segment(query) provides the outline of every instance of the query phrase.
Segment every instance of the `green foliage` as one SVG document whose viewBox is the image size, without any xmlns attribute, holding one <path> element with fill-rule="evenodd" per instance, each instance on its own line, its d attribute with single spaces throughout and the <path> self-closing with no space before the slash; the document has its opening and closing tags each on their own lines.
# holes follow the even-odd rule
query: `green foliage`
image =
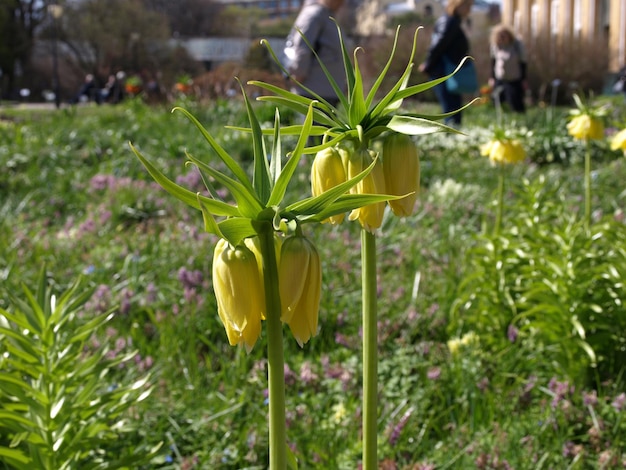
<svg viewBox="0 0 626 470">
<path fill-rule="evenodd" d="M 159 446 L 149 449 L 143 442 L 124 446 L 127 437 L 140 432 L 133 417 L 133 409 L 150 395 L 149 374 L 136 380 L 117 371 L 135 357 L 136 351 L 113 358 L 107 345 L 93 346 L 94 335 L 114 316 L 110 311 L 88 318 L 81 309 L 92 295 L 94 290 L 83 290 L 78 280 L 57 298 L 43 269 L 35 292 L 24 286 L 23 298 L 9 295 L 13 307 L 9 310 L 0 309 L 0 418 L 0 461 L 16 468 L 30 467 L 53 470 L 75 468 L 79 465 L 95 469 L 120 468 L 134 468 L 149 461 L 156 453 Z"/>
<path fill-rule="evenodd" d="M 485 338 L 488 350 L 497 355 L 512 348 L 521 356 L 535 358 L 532 362 L 520 363 L 526 373 L 540 367 L 547 367 L 551 373 L 563 375 L 583 386 L 592 385 L 594 380 L 605 380 L 626 366 L 626 313 L 622 300 L 626 294 L 623 280 L 626 275 L 625 227 L 611 218 L 604 219 L 593 225 L 589 234 L 580 220 L 563 199 L 559 183 L 541 177 L 532 181 L 524 180 L 515 206 L 507 209 L 506 230 L 497 235 L 481 235 L 472 249 L 468 250 L 465 267 L 466 275 L 462 278 L 453 310 L 453 318 L 449 328 L 455 333 L 473 331 Z"/>
<path fill-rule="evenodd" d="M 466 110 L 464 135 L 434 134 L 417 138 L 422 166 L 422 188 L 414 216 L 404 219 L 385 216 L 381 230 L 379 277 L 379 374 L 380 378 L 379 449 L 381 464 L 394 468 L 571 468 L 621 468 L 626 432 L 622 334 L 624 313 L 615 301 L 624 299 L 623 223 L 625 158 L 600 146 L 594 152 L 592 240 L 580 228 L 583 149 L 575 149 L 570 164 L 516 166 L 508 175 L 501 237 L 492 237 L 497 173 L 478 152 L 496 118 L 492 109 L 485 106 Z M 211 285 L 211 255 L 216 238 L 203 232 L 201 215 L 158 189 L 127 146 L 129 139 L 165 173 L 194 192 L 205 188 L 195 168 L 183 166 L 186 149 L 221 171 L 226 170 L 205 140 L 181 114 L 131 101 L 115 107 L 82 107 L 70 112 L 0 110 L 0 167 L 8 170 L 0 173 L 0 309 L 16 314 L 10 300 L 26 284 L 36 292 L 42 260 L 54 275 L 54 289 L 70 285 L 81 274 L 98 289 L 65 326 L 78 325 L 110 312 L 116 313 L 95 336 L 119 358 L 137 350 L 136 367 L 112 368 L 101 382 L 105 396 L 109 384 L 135 384 L 143 367 L 151 370 L 152 395 L 104 425 L 129 417 L 139 429 L 105 445 L 106 458 L 163 443 L 169 453 L 162 463 L 151 463 L 148 468 L 263 468 L 267 467 L 266 335 L 250 354 L 227 345 L 216 311 Z M 360 455 L 360 312 L 358 224 L 312 227 L 309 235 L 319 249 L 324 271 L 319 334 L 302 349 L 285 334 L 288 441 L 302 468 L 356 468 Z M 247 115 L 240 102 L 218 100 L 209 105 L 181 102 L 239 163 L 249 153 L 249 136 L 226 131 L 222 125 L 247 126 Z M 287 192 L 295 198 L 310 193 L 309 159 L 304 157 Z M 594 370 L 566 309 L 572 305 L 599 364 Z M 547 111 L 530 109 L 526 120 L 518 118 L 517 126 L 534 130 L 523 138 L 525 148 L 538 148 L 533 117 Z M 455 356 L 446 345 L 473 330 L 480 338 Z M 263 128 L 273 125 L 274 107 L 253 102 Z M 558 302 L 551 316 L 528 312 L 546 302 Z M 8 449 L 7 421 L 1 419 L 0 446 Z M 435 105 L 408 103 L 424 115 L 436 112 Z M 294 149 L 297 136 L 285 136 L 283 150 Z M 519 329 L 515 343 L 506 338 L 510 323 Z M 0 384 L 0 409 L 8 403 L 6 387 Z M 566 144 L 565 129 L 555 125 L 552 132 Z M 567 332 L 562 341 L 550 343 L 556 330 Z M 83 359 L 100 351 L 94 347 L 83 352 Z M 2 353 L 0 372 L 9 373 Z M 602 327 L 611 324 L 610 335 L 602 336 Z M 600 305 L 602 313 L 585 308 Z M 451 310 L 464 315 L 450 319 Z"/>
</svg>

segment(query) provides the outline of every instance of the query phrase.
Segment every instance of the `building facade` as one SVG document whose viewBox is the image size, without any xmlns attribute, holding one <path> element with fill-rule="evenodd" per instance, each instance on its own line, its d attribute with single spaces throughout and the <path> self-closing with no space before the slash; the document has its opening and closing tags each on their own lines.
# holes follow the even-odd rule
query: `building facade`
<svg viewBox="0 0 626 470">
<path fill-rule="evenodd" d="M 626 64 L 626 0 L 502 0 L 502 21 L 513 27 L 530 47 L 540 48 L 555 60 L 560 57 L 566 57 L 572 60 L 576 58 L 582 59 L 594 55 L 594 51 L 605 56 L 606 72 L 615 73 Z"/>
</svg>

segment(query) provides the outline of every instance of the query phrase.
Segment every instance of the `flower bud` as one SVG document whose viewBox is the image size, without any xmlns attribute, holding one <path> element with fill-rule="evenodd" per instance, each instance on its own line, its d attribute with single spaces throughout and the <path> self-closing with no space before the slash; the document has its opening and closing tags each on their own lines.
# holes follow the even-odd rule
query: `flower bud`
<svg viewBox="0 0 626 470">
<path fill-rule="evenodd" d="M 243 244 L 233 248 L 226 240 L 220 240 L 217 244 L 214 252 L 213 267 L 213 282 L 218 308 L 218 314 L 225 328 L 230 345 L 236 345 L 243 342 L 249 353 L 260 335 L 261 329 L 261 320 L 265 306 L 265 298 L 264 287 L 257 260 L 253 252 Z"/>
<path fill-rule="evenodd" d="M 315 197 L 346 181 L 346 174 L 340 153 L 336 148 L 328 148 L 318 152 L 314 159 L 311 170 L 311 177 L 312 195 Z M 327 218 L 324 222 L 330 221 L 331 224 L 340 224 L 344 218 L 344 213 Z"/>
<path fill-rule="evenodd" d="M 293 236 L 286 239 L 282 244 L 279 267 L 279 288 L 281 303 L 281 320 L 288 324 L 296 340 L 301 347 L 309 340 L 311 336 L 317 334 L 319 305 L 321 293 L 321 280 L 322 274 L 320 257 L 314 245 L 308 240 L 301 236 Z"/>
<path fill-rule="evenodd" d="M 385 207 L 385 202 L 372 204 L 352 210 L 349 216 L 349 220 L 354 220 L 358 219 L 362 227 L 369 231 L 379 228 L 381 226 Z M 376 164 L 369 174 L 352 188 L 350 192 L 354 194 L 385 194 L 385 182 L 383 168 L 381 161 L 377 160 Z M 370 166 L 376 156 L 376 152 L 365 149 L 359 149 L 350 155 L 348 163 L 348 179 L 353 178 Z"/>
<path fill-rule="evenodd" d="M 580 114 L 572 119 L 567 125 L 568 133 L 575 138 L 581 140 L 601 140 L 604 136 L 604 127 L 602 121 L 593 117 L 588 114 Z"/>
<path fill-rule="evenodd" d="M 407 195 L 403 198 L 398 200 L 390 200 L 389 204 L 394 214 L 400 217 L 405 217 L 412 214 L 419 190 L 420 164 L 417 149 L 410 136 L 398 133 L 387 135 L 383 143 L 383 168 L 385 183 L 385 193 L 392 195 L 400 196 Z"/>
</svg>

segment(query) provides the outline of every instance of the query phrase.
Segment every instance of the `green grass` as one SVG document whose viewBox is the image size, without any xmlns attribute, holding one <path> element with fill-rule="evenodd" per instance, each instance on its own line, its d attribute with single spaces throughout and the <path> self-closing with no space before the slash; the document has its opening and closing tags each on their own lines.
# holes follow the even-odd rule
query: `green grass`
<svg viewBox="0 0 626 470">
<path fill-rule="evenodd" d="M 593 145 L 593 219 L 591 239 L 582 231 L 584 148 L 565 134 L 565 110 L 555 110 L 549 122 L 545 110 L 533 109 L 522 119 L 507 118 L 522 134 L 530 162 L 507 171 L 503 228 L 498 238 L 493 235 L 498 174 L 479 153 L 479 146 L 488 140 L 496 114 L 488 107 L 475 107 L 464 115 L 466 136 L 434 135 L 417 139 L 422 165 L 422 189 L 414 216 L 401 220 L 388 215 L 379 234 L 379 455 L 382 468 L 445 469 L 621 468 L 626 431 L 624 394 L 626 269 L 624 212 L 626 161 L 603 142 Z M 214 237 L 203 233 L 201 214 L 179 203 L 155 185 L 127 145 L 131 141 L 168 176 L 195 191 L 202 190 L 201 182 L 185 164 L 185 152 L 217 165 L 218 160 L 195 128 L 179 113 L 132 102 L 116 107 L 79 107 L 72 111 L 48 112 L 0 111 L 0 307 L 9 310 L 8 294 L 21 292 L 20 285 L 34 286 L 44 262 L 52 285 L 64 290 L 80 276 L 97 289 L 83 309 L 86 317 L 115 309 L 115 317 L 96 336 L 116 354 L 139 351 L 125 375 L 137 378 L 150 369 L 155 391 L 131 413 L 132 420 L 142 430 L 128 446 L 165 444 L 151 468 L 261 469 L 267 466 L 266 344 L 264 334 L 251 353 L 229 347 L 216 311 L 210 276 Z M 355 469 L 360 457 L 360 228 L 353 222 L 334 227 L 325 225 L 306 231 L 320 251 L 324 270 L 319 334 L 301 350 L 290 335 L 285 335 L 288 441 L 302 468 Z M 246 125 L 245 111 L 238 101 L 201 105 L 183 102 L 227 151 L 245 165 L 252 157 L 247 137 L 224 129 L 225 125 Z M 290 190 L 300 197 L 309 193 L 308 165 L 303 165 Z M 479 337 L 452 355 L 446 343 L 471 332 Z M 621 128 L 624 112 L 616 102 L 610 123 Z M 14 437 L 0 421 L 0 446 L 8 445 Z M 272 122 L 273 109 L 259 106 L 260 121 Z M 8 395 L 0 386 L 0 407 Z M 593 362 L 582 340 L 596 354 Z M 286 138 L 284 148 L 295 145 Z"/>
</svg>

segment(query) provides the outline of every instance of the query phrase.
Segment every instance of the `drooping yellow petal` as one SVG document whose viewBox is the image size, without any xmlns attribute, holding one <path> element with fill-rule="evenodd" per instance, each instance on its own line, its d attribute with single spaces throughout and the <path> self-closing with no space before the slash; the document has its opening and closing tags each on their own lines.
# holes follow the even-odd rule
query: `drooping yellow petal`
<svg viewBox="0 0 626 470">
<path fill-rule="evenodd" d="M 352 210 L 349 216 L 349 220 L 358 220 L 363 228 L 369 231 L 373 231 L 381 226 L 385 207 L 385 202 L 372 204 Z M 381 161 L 377 160 L 376 164 L 369 174 L 353 187 L 350 192 L 354 194 L 385 194 L 385 184 L 383 167 Z M 348 165 L 348 179 L 351 179 L 369 167 L 377 156 L 376 152 L 365 149 L 359 149 L 353 153 L 350 157 Z"/>
<path fill-rule="evenodd" d="M 611 140 L 611 150 L 616 150 L 620 149 L 624 151 L 626 154 L 626 129 L 624 129 L 615 134 Z"/>
<path fill-rule="evenodd" d="M 412 215 L 419 189 L 420 167 L 417 149 L 410 136 L 398 133 L 388 134 L 383 143 L 383 168 L 385 183 L 385 193 L 398 196 L 406 195 L 403 199 L 389 201 L 390 208 L 398 216 L 403 217 Z"/>
<path fill-rule="evenodd" d="M 282 244 L 279 267 L 279 290 L 281 302 L 281 320 L 286 323 L 290 322 L 294 312 L 306 287 L 306 274 L 309 268 L 310 251 L 307 245 L 308 241 L 304 237 L 298 236 L 293 236 L 286 239 Z"/>
<path fill-rule="evenodd" d="M 281 268 L 286 261 L 286 257 L 291 258 L 288 263 L 301 266 L 298 273 L 296 269 L 279 270 L 279 280 L 281 296 L 281 301 L 283 308 L 281 320 L 288 324 L 296 340 L 301 347 L 313 336 L 317 333 L 322 274 L 320 257 L 314 245 L 304 237 L 295 236 L 286 240 L 282 248 L 289 242 L 290 249 L 288 253 L 283 251 L 281 255 Z M 294 292 L 285 292 L 293 283 L 291 279 L 284 276 L 299 276 L 302 282 L 302 289 L 296 299 L 293 295 Z M 289 298 L 288 302 L 293 302 L 292 306 L 285 308 L 284 297 Z"/>
<path fill-rule="evenodd" d="M 595 118 L 587 114 L 581 114 L 574 117 L 566 126 L 569 134 L 573 137 L 580 140 L 599 140 L 604 138 L 604 126 L 601 120 Z"/>
<path fill-rule="evenodd" d="M 256 257 L 252 251 L 243 244 L 237 247 L 232 247 L 226 240 L 220 240 L 216 246 L 213 261 L 213 282 L 218 308 L 218 314 L 225 328 L 230 345 L 235 345 L 243 342 L 248 352 L 252 349 L 260 334 L 262 313 L 265 307 L 265 298 L 263 284 Z"/>
<path fill-rule="evenodd" d="M 346 174 L 342 160 L 342 157 L 338 149 L 332 147 L 319 151 L 316 155 L 313 162 L 311 170 L 311 177 L 312 195 L 317 196 L 346 181 Z M 338 224 L 342 222 L 344 218 L 344 214 L 340 214 L 330 217 L 322 222 L 329 222 L 333 224 Z"/>
</svg>

